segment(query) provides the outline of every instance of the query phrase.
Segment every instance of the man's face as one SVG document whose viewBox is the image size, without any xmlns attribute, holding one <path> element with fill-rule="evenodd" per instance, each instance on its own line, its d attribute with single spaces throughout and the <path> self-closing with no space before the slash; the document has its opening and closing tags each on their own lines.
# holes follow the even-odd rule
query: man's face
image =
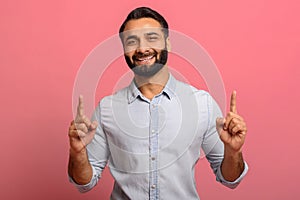
<svg viewBox="0 0 300 200">
<path fill-rule="evenodd" d="M 167 49 L 169 40 L 165 39 L 163 29 L 159 23 L 159 22 L 151 18 L 140 18 L 142 19 L 132 20 L 128 21 L 125 27 L 123 34 L 123 43 L 125 59 L 128 65 L 133 71 L 137 75 L 146 77 L 150 77 L 157 73 L 166 64 L 167 60 L 168 53 Z"/>
</svg>

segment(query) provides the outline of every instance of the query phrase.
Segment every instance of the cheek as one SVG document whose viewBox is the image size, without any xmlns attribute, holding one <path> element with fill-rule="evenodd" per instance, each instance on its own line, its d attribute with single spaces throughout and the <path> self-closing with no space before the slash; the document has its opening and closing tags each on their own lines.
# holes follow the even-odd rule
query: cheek
<svg viewBox="0 0 300 200">
<path fill-rule="evenodd" d="M 160 50 L 155 51 L 157 52 L 157 57 L 156 55 L 157 59 L 159 59 L 161 58 L 162 51 Z"/>
<path fill-rule="evenodd" d="M 134 54 L 133 52 L 127 52 L 129 53 L 125 53 L 124 55 L 129 58 L 130 58 L 131 62 L 133 59 L 132 58 Z"/>
</svg>

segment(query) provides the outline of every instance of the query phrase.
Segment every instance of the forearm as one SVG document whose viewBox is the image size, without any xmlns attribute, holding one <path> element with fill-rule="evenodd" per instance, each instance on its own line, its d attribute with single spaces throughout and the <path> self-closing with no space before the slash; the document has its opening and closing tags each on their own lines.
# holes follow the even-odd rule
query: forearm
<svg viewBox="0 0 300 200">
<path fill-rule="evenodd" d="M 233 181 L 237 179 L 242 173 L 244 169 L 244 162 L 243 158 L 242 153 L 241 151 L 235 152 L 230 151 L 225 148 L 224 157 L 224 158 L 221 165 L 221 171 L 223 176 L 225 180 L 229 181 Z"/>
<path fill-rule="evenodd" d="M 83 149 L 82 151 L 78 153 L 76 151 L 76 153 L 71 150 L 70 151 L 69 158 L 68 171 L 69 175 L 77 184 L 82 185 L 89 183 L 92 178 L 92 174 L 93 174 L 92 168 L 88 160 L 86 149 Z"/>
</svg>

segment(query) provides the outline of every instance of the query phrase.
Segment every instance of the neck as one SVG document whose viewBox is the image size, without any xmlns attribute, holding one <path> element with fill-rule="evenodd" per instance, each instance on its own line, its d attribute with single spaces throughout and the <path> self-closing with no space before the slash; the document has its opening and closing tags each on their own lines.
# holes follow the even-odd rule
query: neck
<svg viewBox="0 0 300 200">
<path fill-rule="evenodd" d="M 165 65 L 161 70 L 154 75 L 150 77 L 144 77 L 136 75 L 135 76 L 134 78 L 138 88 L 145 97 L 151 100 L 153 97 L 161 92 L 165 86 L 169 78 L 169 72 L 167 66 Z"/>
</svg>

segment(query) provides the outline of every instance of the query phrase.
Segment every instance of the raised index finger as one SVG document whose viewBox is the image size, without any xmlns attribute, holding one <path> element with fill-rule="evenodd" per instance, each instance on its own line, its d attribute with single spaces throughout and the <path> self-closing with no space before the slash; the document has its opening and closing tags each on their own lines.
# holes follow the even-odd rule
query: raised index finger
<svg viewBox="0 0 300 200">
<path fill-rule="evenodd" d="M 83 116 L 84 114 L 83 98 L 83 97 L 81 94 L 79 97 L 79 101 L 77 109 L 77 116 Z"/>
<path fill-rule="evenodd" d="M 236 91 L 233 91 L 231 95 L 230 106 L 230 112 L 237 113 L 236 102 Z"/>
</svg>

